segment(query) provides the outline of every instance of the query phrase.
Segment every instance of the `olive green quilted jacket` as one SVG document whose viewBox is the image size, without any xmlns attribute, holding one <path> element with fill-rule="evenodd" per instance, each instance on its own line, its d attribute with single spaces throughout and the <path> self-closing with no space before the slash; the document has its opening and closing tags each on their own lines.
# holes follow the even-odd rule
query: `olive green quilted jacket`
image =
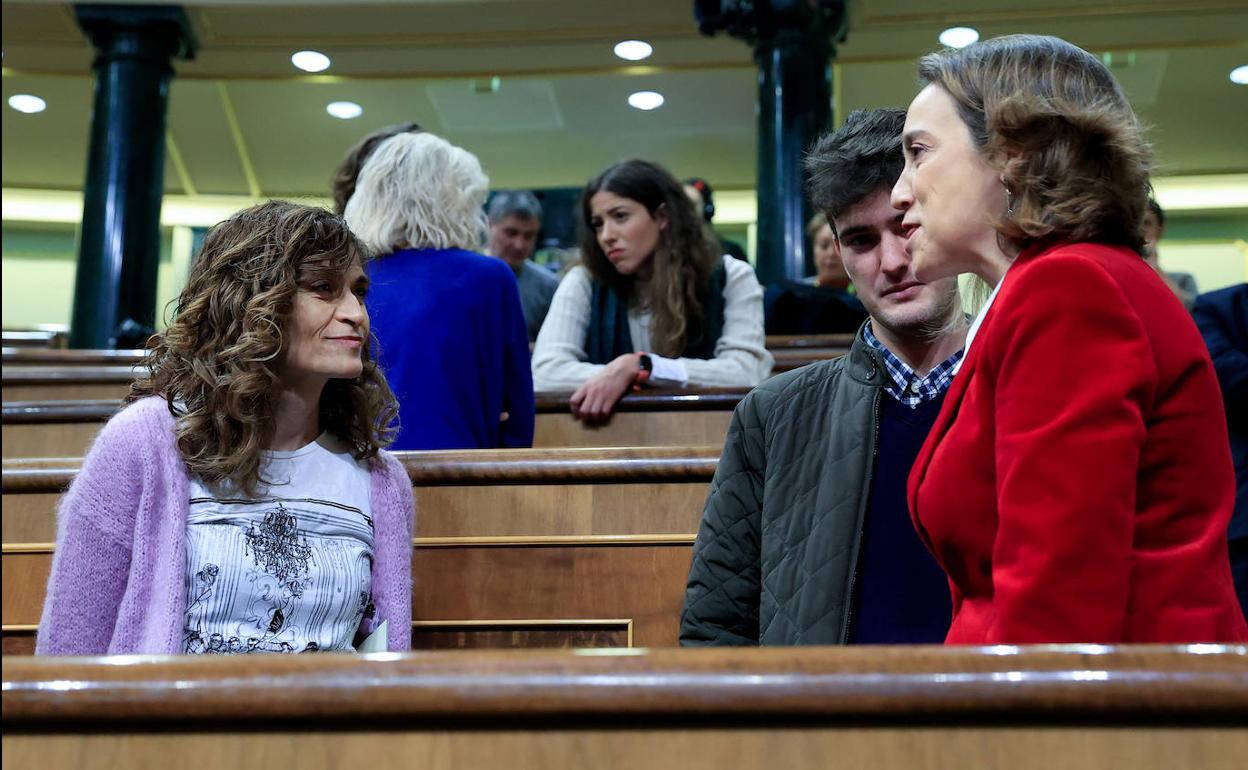
<svg viewBox="0 0 1248 770">
<path fill-rule="evenodd" d="M 847 635 L 854 578 L 872 470 L 878 424 L 878 403 L 889 376 L 880 360 L 858 334 L 847 356 L 810 365 L 769 379 L 749 393 L 736 408 L 705 507 L 694 550 L 681 622 L 681 645 L 783 645 L 843 643 Z"/>
</svg>

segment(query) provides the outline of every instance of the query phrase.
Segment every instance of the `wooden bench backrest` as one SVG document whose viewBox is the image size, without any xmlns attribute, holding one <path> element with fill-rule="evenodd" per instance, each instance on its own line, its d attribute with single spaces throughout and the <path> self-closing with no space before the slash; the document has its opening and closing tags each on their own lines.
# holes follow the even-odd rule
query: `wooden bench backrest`
<svg viewBox="0 0 1248 770">
<path fill-rule="evenodd" d="M 577 447 L 722 445 L 734 408 L 747 391 L 743 389 L 703 389 L 678 392 L 649 391 L 625 396 L 612 420 L 604 426 L 587 426 L 571 415 L 566 394 L 538 394 L 534 446 L 548 448 Z M 84 400 L 9 402 L 3 404 L 2 449 L 4 459 L 83 456 L 101 426 L 121 405 L 118 399 L 88 399 Z"/>
<path fill-rule="evenodd" d="M 414 548 L 414 642 L 421 647 L 529 646 L 674 646 L 691 548 L 719 451 L 715 446 L 694 448 L 521 450 L 397 453 L 412 477 L 418 512 Z M 6 651 L 29 651 L 34 627 L 38 622 L 55 538 L 55 505 L 77 468 L 78 460 L 7 461 L 3 465 L 3 620 Z"/>
</svg>

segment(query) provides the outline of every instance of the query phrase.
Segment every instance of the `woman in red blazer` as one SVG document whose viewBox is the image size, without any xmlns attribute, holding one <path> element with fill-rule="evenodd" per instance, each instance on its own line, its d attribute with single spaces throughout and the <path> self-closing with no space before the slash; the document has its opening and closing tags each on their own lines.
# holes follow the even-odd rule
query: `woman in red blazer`
<svg viewBox="0 0 1248 770">
<path fill-rule="evenodd" d="M 1132 109 L 1109 71 L 1089 53 L 1054 37 L 1012 36 L 923 57 L 919 69 L 925 87 L 910 106 L 903 136 L 906 166 L 893 192 L 893 204 L 903 210 L 916 277 L 925 282 L 971 272 L 996 288 L 971 331 L 966 355 L 909 479 L 909 500 L 916 527 L 948 574 L 955 608 L 947 643 L 1142 642 L 1222 642 L 1248 639 L 1248 627 L 1233 595 L 1225 534 L 1235 490 L 1224 415 L 1212 365 L 1192 320 L 1158 275 L 1141 259 L 1141 224 L 1148 199 L 1150 154 Z"/>
</svg>

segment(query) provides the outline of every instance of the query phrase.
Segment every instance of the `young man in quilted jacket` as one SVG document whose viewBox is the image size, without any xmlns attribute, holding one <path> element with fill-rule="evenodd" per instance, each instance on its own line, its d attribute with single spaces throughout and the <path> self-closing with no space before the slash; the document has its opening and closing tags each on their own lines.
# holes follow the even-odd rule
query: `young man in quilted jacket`
<svg viewBox="0 0 1248 770">
<path fill-rule="evenodd" d="M 859 643 L 941 643 L 952 612 L 946 577 L 915 534 L 906 503 L 905 486 L 910 467 L 937 414 L 964 345 L 967 328 L 955 277 L 925 284 L 913 277 L 901 212 L 890 207 L 889 193 L 903 166 L 901 135 L 905 114 L 900 110 L 855 111 L 840 130 L 821 138 L 806 161 L 810 198 L 833 226 L 838 252 L 870 317 L 861 328 L 848 355 L 773 377 L 752 391 L 737 407 L 706 505 L 694 550 L 681 624 L 682 645 L 781 645 Z"/>
</svg>

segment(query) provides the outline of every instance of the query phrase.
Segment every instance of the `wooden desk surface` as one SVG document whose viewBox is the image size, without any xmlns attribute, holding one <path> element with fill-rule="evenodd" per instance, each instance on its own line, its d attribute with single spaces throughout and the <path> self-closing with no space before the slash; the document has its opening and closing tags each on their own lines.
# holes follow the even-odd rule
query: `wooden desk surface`
<svg viewBox="0 0 1248 770">
<path fill-rule="evenodd" d="M 212 720 L 216 724 L 270 720 L 356 721 L 380 718 L 486 720 L 560 716 L 565 718 L 664 717 L 689 720 L 721 720 L 725 718 L 847 720 L 1032 721 L 1043 715 L 1062 718 L 1248 724 L 1248 646 L 1127 647 L 1071 646 L 969 648 L 933 646 L 576 651 L 476 651 L 370 655 L 126 656 L 107 658 L 4 658 L 2 703 L 6 730 L 36 723 L 56 727 L 82 722 L 135 723 Z M 238 708 L 241 693 L 246 693 L 247 708 Z"/>
</svg>

